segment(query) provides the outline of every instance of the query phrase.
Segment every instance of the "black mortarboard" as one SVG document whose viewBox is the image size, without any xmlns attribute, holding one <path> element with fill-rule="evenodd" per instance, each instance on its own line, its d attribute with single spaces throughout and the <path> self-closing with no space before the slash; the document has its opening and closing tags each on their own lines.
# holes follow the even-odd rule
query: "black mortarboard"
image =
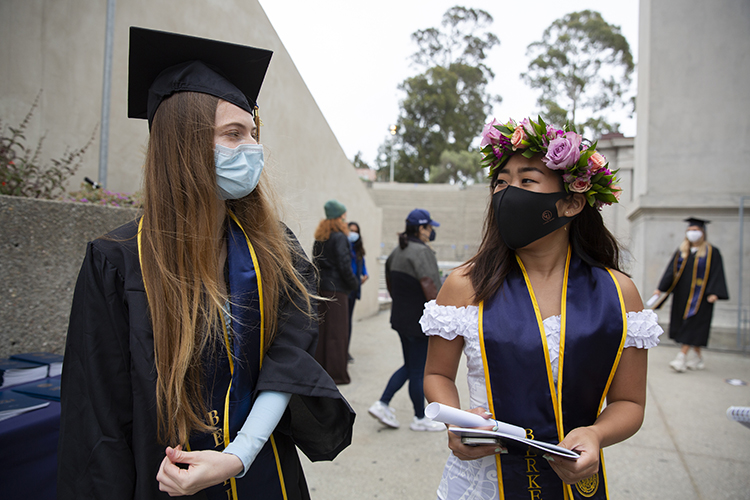
<svg viewBox="0 0 750 500">
<path fill-rule="evenodd" d="M 696 226 L 704 229 L 706 224 L 710 223 L 710 221 L 691 217 L 684 220 L 684 222 L 687 222 L 689 226 Z"/>
<path fill-rule="evenodd" d="M 272 55 L 273 51 L 208 39 L 135 27 L 130 27 L 128 110 L 128 117 L 148 119 L 150 127 L 157 108 L 162 101 L 176 92 L 187 91 L 201 92 L 218 97 L 252 113 Z"/>
</svg>

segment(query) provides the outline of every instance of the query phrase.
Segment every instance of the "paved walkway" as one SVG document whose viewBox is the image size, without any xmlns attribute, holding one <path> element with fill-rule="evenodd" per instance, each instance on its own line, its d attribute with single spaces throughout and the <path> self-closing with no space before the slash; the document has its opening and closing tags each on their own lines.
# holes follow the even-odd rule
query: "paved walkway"
<svg viewBox="0 0 750 500">
<path fill-rule="evenodd" d="M 676 374 L 667 366 L 678 350 L 668 339 L 649 353 L 648 399 L 644 425 L 637 435 L 604 451 L 611 499 L 745 500 L 750 498 L 750 429 L 725 417 L 728 406 L 750 406 L 750 385 L 738 386 L 727 384 L 726 379 L 740 379 L 750 383 L 750 357 L 741 354 L 705 351 L 706 370 Z M 368 415 L 367 409 L 380 395 L 391 373 L 401 365 L 401 352 L 397 334 L 388 326 L 389 310 L 355 323 L 351 349 L 355 362 L 350 365 L 351 384 L 340 388 L 357 413 L 353 443 L 333 462 L 310 463 L 302 457 L 312 497 L 317 500 L 386 499 L 434 499 L 448 451 L 445 432 L 432 433 L 414 432 L 407 427 L 414 413 L 405 387 L 391 402 L 403 427 L 396 430 L 386 428 Z M 459 383 L 462 402 L 468 401 L 466 383 Z M 465 367 L 461 366 L 459 380 L 465 381 Z"/>
</svg>

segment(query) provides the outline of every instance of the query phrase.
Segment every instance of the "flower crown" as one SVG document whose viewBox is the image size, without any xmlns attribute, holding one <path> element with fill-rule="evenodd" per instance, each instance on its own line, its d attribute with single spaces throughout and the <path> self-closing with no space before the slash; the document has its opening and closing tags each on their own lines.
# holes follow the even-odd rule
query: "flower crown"
<svg viewBox="0 0 750 500">
<path fill-rule="evenodd" d="M 619 202 L 621 189 L 617 184 L 616 172 L 609 171 L 607 159 L 596 150 L 596 142 L 590 145 L 566 124 L 562 129 L 546 124 L 540 116 L 536 122 L 527 117 L 518 125 L 512 118 L 506 123 L 499 123 L 494 119 L 484 127 L 480 147 L 483 155 L 482 166 L 489 167 L 491 177 L 504 165 L 515 152 L 522 150 L 522 155 L 527 158 L 539 153 L 544 154 L 543 161 L 550 170 L 563 170 L 562 177 L 566 191 L 583 194 L 590 205 L 598 209 L 605 205 Z"/>
</svg>

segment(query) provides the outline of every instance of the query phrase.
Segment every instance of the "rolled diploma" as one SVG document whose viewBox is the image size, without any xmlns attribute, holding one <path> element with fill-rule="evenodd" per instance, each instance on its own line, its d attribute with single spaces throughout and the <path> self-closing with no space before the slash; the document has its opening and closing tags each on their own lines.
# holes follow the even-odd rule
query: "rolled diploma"
<svg viewBox="0 0 750 500">
<path fill-rule="evenodd" d="M 460 427 L 470 428 L 497 425 L 497 431 L 503 433 L 523 438 L 526 438 L 526 431 L 521 427 L 502 422 L 492 419 L 485 419 L 479 415 L 438 403 L 432 402 L 425 409 L 425 416 L 439 422 Z"/>
<path fill-rule="evenodd" d="M 657 302 L 661 295 L 661 293 L 655 293 L 650 297 L 646 303 L 646 307 L 651 307 Z"/>
</svg>

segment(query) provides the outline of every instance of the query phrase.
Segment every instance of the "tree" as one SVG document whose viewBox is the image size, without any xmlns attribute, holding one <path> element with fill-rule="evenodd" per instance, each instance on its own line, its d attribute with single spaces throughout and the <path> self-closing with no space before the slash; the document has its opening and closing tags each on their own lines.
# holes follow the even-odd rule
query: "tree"
<svg viewBox="0 0 750 500">
<path fill-rule="evenodd" d="M 355 155 L 353 159 L 351 161 L 355 169 L 371 169 L 370 165 L 362 159 L 362 152 L 358 151 Z"/>
<path fill-rule="evenodd" d="M 466 184 L 476 182 L 481 182 L 486 176 L 481 165 L 481 156 L 475 151 L 458 151 L 444 150 L 440 156 L 439 164 L 430 168 L 430 183 L 457 183 Z"/>
<path fill-rule="evenodd" d="M 490 49 L 499 43 L 497 37 L 485 29 L 493 22 L 490 14 L 482 10 L 455 6 L 444 13 L 440 28 L 431 28 L 413 33 L 412 38 L 419 50 L 412 56 L 413 63 L 422 69 L 421 74 L 405 79 L 398 87 L 405 93 L 397 123 L 397 134 L 381 147 L 379 167 L 390 167 L 390 159 L 394 159 L 395 180 L 402 182 L 431 182 L 430 170 L 439 171 L 443 151 L 468 151 L 472 142 L 480 133 L 493 104 L 500 101 L 499 97 L 488 93 L 486 87 L 495 74 L 484 63 Z M 474 172 L 461 173 L 467 179 L 472 178 Z"/>
<path fill-rule="evenodd" d="M 627 107 L 633 102 L 628 95 L 634 67 L 633 59 L 628 42 L 618 27 L 607 23 L 598 12 L 586 10 L 571 13 L 555 21 L 544 31 L 542 40 L 528 45 L 527 54 L 530 58 L 529 69 L 520 76 L 533 88 L 541 90 L 537 103 L 542 109 L 541 113 L 548 121 L 561 125 L 567 120 L 592 139 L 606 132 L 617 132 L 620 123 L 610 121 L 611 113 Z"/>
</svg>

